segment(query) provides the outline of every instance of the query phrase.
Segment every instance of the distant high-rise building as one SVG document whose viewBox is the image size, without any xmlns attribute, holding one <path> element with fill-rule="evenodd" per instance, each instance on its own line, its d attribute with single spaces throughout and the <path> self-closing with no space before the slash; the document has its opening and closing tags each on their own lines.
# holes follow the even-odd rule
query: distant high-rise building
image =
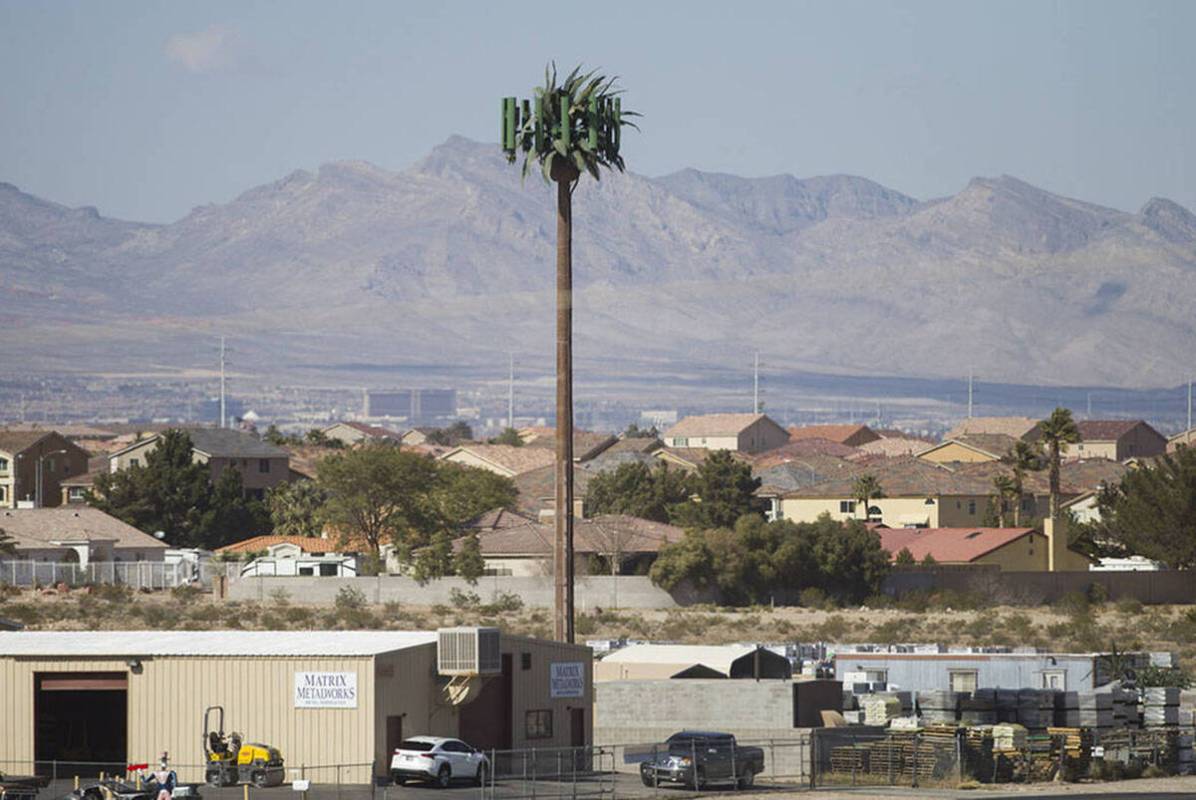
<svg viewBox="0 0 1196 800">
<path fill-rule="evenodd" d="M 410 421 L 419 421 L 456 416 L 456 389 L 416 389 L 387 391 L 365 390 L 365 416 L 369 418 L 384 417 L 404 418 Z"/>
</svg>

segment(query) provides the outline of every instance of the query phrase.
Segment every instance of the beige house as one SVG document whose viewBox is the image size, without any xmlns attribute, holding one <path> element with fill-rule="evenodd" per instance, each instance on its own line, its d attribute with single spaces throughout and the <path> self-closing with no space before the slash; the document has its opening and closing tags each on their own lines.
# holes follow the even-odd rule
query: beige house
<svg viewBox="0 0 1196 800">
<path fill-rule="evenodd" d="M 664 680 L 676 678 L 726 678 L 753 677 L 758 673 L 760 678 L 783 679 L 791 677 L 792 668 L 786 656 L 752 645 L 733 644 L 727 645 L 642 644 L 632 644 L 614 651 L 597 662 L 594 667 L 594 682 L 629 680 L 641 681 Z"/>
<path fill-rule="evenodd" d="M 116 518 L 90 506 L 64 506 L 55 508 L 17 509 L 0 511 L 0 529 L 15 540 L 16 559 L 60 563 L 73 563 L 85 566 L 92 562 L 125 562 L 162 561 L 167 547 L 164 543 Z"/>
<path fill-rule="evenodd" d="M 686 417 L 665 432 L 662 438 L 666 448 L 724 450 L 747 453 L 759 453 L 782 446 L 789 441 L 789 433 L 765 414 L 713 414 Z"/>
<path fill-rule="evenodd" d="M 304 765 L 343 764 L 338 772 L 307 772 L 314 784 L 366 784 L 387 773 L 391 753 L 403 738 L 422 734 L 458 737 L 480 749 L 543 748 L 590 744 L 592 732 L 592 667 L 589 647 L 500 634 L 496 629 L 449 629 L 445 631 L 201 631 L 5 632 L 0 640 L 0 764 L 79 760 L 80 751 L 112 773 L 130 763 L 155 763 L 160 752 L 170 752 L 182 782 L 202 782 L 200 741 L 205 707 L 223 706 L 226 728 L 280 749 L 287 766 L 287 779 Z M 475 658 L 456 663 L 444 641 L 473 641 Z"/>
<path fill-rule="evenodd" d="M 1080 442 L 1066 449 L 1065 457 L 1075 459 L 1101 458 L 1116 461 L 1124 461 L 1131 458 L 1146 458 L 1162 454 L 1167 450 L 1168 440 L 1143 420 L 1084 420 L 1075 423 L 1080 435 Z"/>
<path fill-rule="evenodd" d="M 442 460 L 487 470 L 506 477 L 512 477 L 553 464 L 556 458 L 553 449 L 542 447 L 470 443 L 453 448 L 439 457 Z"/>
<path fill-rule="evenodd" d="M 1027 441 L 1036 441 L 1039 437 L 1041 420 L 1025 417 L 971 417 L 963 420 L 945 434 L 943 440 L 950 440 L 973 434 L 999 434 Z"/>
<path fill-rule="evenodd" d="M 1009 571 L 1086 571 L 1091 561 L 1082 555 L 1066 548 L 1057 551 L 1055 566 L 1051 561 L 1051 542 L 1046 534 L 1031 528 L 987 528 L 893 529 L 882 527 L 875 529 L 881 541 L 881 546 L 895 558 L 902 550 L 907 550 L 916 562 L 920 562 L 929 556 L 938 564 L 946 566 L 958 565 L 987 566 Z"/>
<path fill-rule="evenodd" d="M 88 472 L 88 452 L 55 431 L 39 430 L 0 430 L 0 508 L 17 508 L 19 503 L 40 507 L 58 506 L 61 502 L 62 494 L 61 484 L 62 480 Z"/>
<path fill-rule="evenodd" d="M 322 430 L 323 435 L 328 439 L 338 441 L 349 446 L 368 442 L 387 441 L 400 442 L 400 436 L 398 432 L 381 427 L 353 421 L 341 421 L 327 427 Z"/>
<path fill-rule="evenodd" d="M 1189 447 L 1196 446 L 1196 428 L 1191 428 L 1173 436 L 1168 439 L 1167 448 L 1167 452 L 1174 452 L 1181 446 L 1185 446 Z"/>
<path fill-rule="evenodd" d="M 290 479 L 288 451 L 262 440 L 250 433 L 231 429 L 205 428 L 184 429 L 192 441 L 193 462 L 208 464 L 214 483 L 226 469 L 239 469 L 247 495 L 260 499 L 264 498 L 266 491 Z M 114 472 L 134 466 L 145 466 L 148 454 L 157 448 L 161 434 L 154 434 L 109 455 L 109 471 Z"/>
<path fill-rule="evenodd" d="M 937 445 L 930 446 L 918 452 L 918 458 L 935 463 L 973 463 L 998 461 L 1012 450 L 1018 439 L 1004 434 L 966 434 L 954 439 L 948 439 Z"/>
</svg>

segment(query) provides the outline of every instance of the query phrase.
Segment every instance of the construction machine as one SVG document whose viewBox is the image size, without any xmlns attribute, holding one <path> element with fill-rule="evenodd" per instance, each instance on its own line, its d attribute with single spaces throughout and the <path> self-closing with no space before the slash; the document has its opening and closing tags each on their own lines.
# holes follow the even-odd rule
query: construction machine
<svg viewBox="0 0 1196 800">
<path fill-rule="evenodd" d="M 214 706 L 206 709 L 204 715 L 203 745 L 205 753 L 205 782 L 212 787 L 224 787 L 242 784 L 252 784 L 259 787 L 279 786 L 285 778 L 284 761 L 278 748 L 259 743 L 244 742 L 241 733 L 231 732 L 226 735 L 224 731 L 224 710 L 222 706 Z M 216 717 L 216 727 L 211 726 L 213 711 Z"/>
</svg>

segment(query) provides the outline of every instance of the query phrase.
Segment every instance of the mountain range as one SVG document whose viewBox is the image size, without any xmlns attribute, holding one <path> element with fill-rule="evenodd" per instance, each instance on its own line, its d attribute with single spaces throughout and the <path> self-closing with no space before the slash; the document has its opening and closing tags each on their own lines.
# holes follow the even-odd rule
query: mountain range
<svg viewBox="0 0 1196 800">
<path fill-rule="evenodd" d="M 655 179 L 632 173 L 582 181 L 574 194 L 577 358 L 580 370 L 633 373 L 648 381 L 744 365 L 756 350 L 774 366 L 858 375 L 960 376 L 972 370 L 987 380 L 1115 386 L 1160 386 L 1180 383 L 1196 349 L 1196 216 L 1172 201 L 1154 197 L 1134 214 L 1059 196 L 1012 177 L 976 178 L 954 196 L 921 201 L 855 176 L 747 178 L 690 169 Z M 337 162 L 250 189 L 229 203 L 198 207 L 177 223 L 154 225 L 105 218 L 93 208 L 66 208 L 0 182 L 0 324 L 19 335 L 0 338 L 5 363 L 42 371 L 142 371 L 208 365 L 213 337 L 224 333 L 242 343 L 242 365 L 276 374 L 377 364 L 454 364 L 465 370 L 506 361 L 507 352 L 550 369 L 553 337 L 554 192 L 536 176 L 523 183 L 497 147 L 453 136 L 414 166 L 396 173 L 364 162 Z"/>
</svg>

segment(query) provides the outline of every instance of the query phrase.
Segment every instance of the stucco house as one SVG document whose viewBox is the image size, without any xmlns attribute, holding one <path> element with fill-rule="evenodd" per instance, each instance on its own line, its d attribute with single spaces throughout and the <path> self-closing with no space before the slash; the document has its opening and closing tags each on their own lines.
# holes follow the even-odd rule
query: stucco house
<svg viewBox="0 0 1196 800">
<path fill-rule="evenodd" d="M 1070 459 L 1082 459 L 1101 458 L 1117 461 L 1124 461 L 1131 458 L 1146 458 L 1162 454 L 1167 451 L 1168 439 L 1143 420 L 1084 420 L 1075 423 L 1080 435 L 1080 442 L 1067 448 L 1064 456 Z"/>
<path fill-rule="evenodd" d="M 865 444 L 879 440 L 881 436 L 866 425 L 860 424 L 822 424 L 824 425 L 794 426 L 789 426 L 788 431 L 791 441 L 798 441 L 806 439 L 823 439 L 853 447 L 859 447 Z"/>
<path fill-rule="evenodd" d="M 977 434 L 1000 434 L 1027 441 L 1036 441 L 1039 437 L 1041 420 L 1027 417 L 1008 416 L 1010 417 L 970 417 L 961 421 L 944 435 L 944 440 L 957 439 L 962 436 Z"/>
<path fill-rule="evenodd" d="M 240 471 L 246 495 L 260 499 L 264 498 L 266 491 L 290 479 L 289 452 L 246 432 L 230 429 L 206 428 L 189 428 L 185 430 L 192 442 L 193 462 L 206 464 L 210 467 L 211 479 L 214 483 L 226 469 L 234 468 Z M 162 434 L 154 434 L 109 455 L 109 471 L 114 472 L 134 466 L 145 465 L 148 454 L 157 448 Z"/>
<path fill-rule="evenodd" d="M 554 464 L 555 460 L 555 453 L 551 448 L 540 447 L 469 443 L 452 448 L 440 456 L 440 460 L 487 470 L 506 477 L 512 477 Z"/>
<path fill-rule="evenodd" d="M 957 438 L 944 440 L 941 444 L 926 447 L 917 454 L 919 458 L 936 463 L 969 463 L 998 461 L 1010 452 L 1019 439 L 1006 434 L 976 434 L 963 434 Z"/>
<path fill-rule="evenodd" d="M 226 557 L 234 555 L 254 556 L 239 567 L 241 577 L 294 576 L 353 577 L 359 572 L 359 555 L 357 548 L 330 538 L 274 535 L 252 537 L 220 548 L 215 552 Z"/>
<path fill-rule="evenodd" d="M 15 540 L 16 559 L 60 563 L 76 563 L 84 567 L 93 562 L 123 562 L 162 561 L 167 548 L 166 544 L 120 520 L 90 506 L 66 506 L 55 508 L 10 509 L 0 512 L 0 529 Z"/>
<path fill-rule="evenodd" d="M 1010 571 L 1045 571 L 1049 569 L 1049 542 L 1044 534 L 1032 528 L 992 528 L 986 527 L 960 528 L 896 529 L 879 527 L 874 530 L 879 535 L 882 547 L 895 559 L 902 550 L 908 550 L 916 562 L 922 562 L 928 555 L 939 565 L 970 565 L 991 566 Z M 1082 555 L 1069 550 L 1062 564 L 1056 566 L 1056 570 L 1087 570 L 1091 562 Z"/>
<path fill-rule="evenodd" d="M 55 507 L 62 502 L 61 481 L 88 472 L 88 452 L 54 430 L 0 430 L 0 508 L 17 508 L 19 504 L 28 504 L 39 507 Z"/>
<path fill-rule="evenodd" d="M 765 414 L 729 414 L 690 415 L 667 430 L 661 439 L 668 448 L 720 450 L 748 453 L 761 453 L 781 446 L 789 442 L 789 433 Z"/>
<path fill-rule="evenodd" d="M 322 432 L 327 439 L 339 441 L 348 446 L 371 442 L 389 442 L 399 443 L 401 437 L 400 433 L 386 428 L 355 421 L 341 421 L 324 428 Z"/>
<path fill-rule="evenodd" d="M 1167 452 L 1174 452 L 1181 446 L 1196 446 L 1196 426 L 1176 434 L 1168 439 L 1167 448 Z"/>
</svg>

